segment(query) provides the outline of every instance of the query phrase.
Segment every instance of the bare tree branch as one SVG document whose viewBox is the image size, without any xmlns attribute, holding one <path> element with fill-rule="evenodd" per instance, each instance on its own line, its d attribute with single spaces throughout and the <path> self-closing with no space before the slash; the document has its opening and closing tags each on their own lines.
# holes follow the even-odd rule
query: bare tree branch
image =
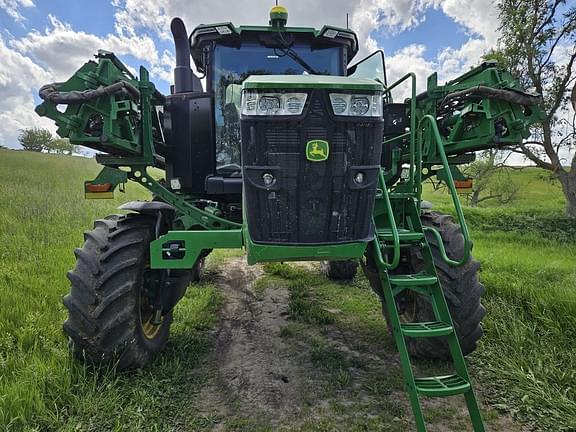
<svg viewBox="0 0 576 432">
<path fill-rule="evenodd" d="M 536 31 L 536 34 L 539 34 L 545 27 L 553 22 L 556 12 L 557 9 L 560 4 L 565 2 L 562 0 L 555 0 L 554 4 L 552 5 L 550 13 L 546 19 L 541 24 Z"/>
<path fill-rule="evenodd" d="M 564 90 L 567 86 L 569 81 L 572 77 L 572 68 L 576 59 L 576 49 L 571 56 L 569 61 L 566 67 L 566 73 L 560 81 L 559 90 L 556 95 L 553 103 L 549 110 L 547 117 L 548 121 L 552 120 L 562 101 L 564 94 Z"/>
<path fill-rule="evenodd" d="M 569 27 L 565 26 L 560 33 L 553 43 L 549 50 L 548 54 L 544 62 L 540 63 L 540 65 L 538 71 L 538 75 L 541 75 L 545 66 L 547 65 L 551 58 L 558 44 L 562 39 L 565 35 L 568 30 L 569 32 Z"/>
<path fill-rule="evenodd" d="M 550 163 L 544 161 L 537 157 L 526 145 L 531 143 L 525 143 L 518 146 L 522 149 L 522 153 L 538 166 L 541 168 L 552 171 L 554 171 L 554 166 Z"/>
</svg>

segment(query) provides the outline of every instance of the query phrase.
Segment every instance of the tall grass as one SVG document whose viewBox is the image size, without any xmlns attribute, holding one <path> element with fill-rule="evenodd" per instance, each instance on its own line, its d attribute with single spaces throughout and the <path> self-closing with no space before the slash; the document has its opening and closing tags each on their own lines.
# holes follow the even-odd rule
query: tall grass
<svg viewBox="0 0 576 432">
<path fill-rule="evenodd" d="M 178 306 L 168 350 L 150 368 L 131 374 L 116 375 L 112 370 L 96 371 L 70 358 L 61 326 L 66 314 L 60 298 L 70 289 L 64 274 L 74 265 L 73 249 L 81 245 L 83 231 L 90 228 L 94 219 L 116 212 L 115 207 L 128 200 L 148 198 L 147 192 L 133 184 L 129 184 L 125 195 L 120 194 L 115 200 L 87 201 L 83 199 L 83 180 L 93 178 L 98 173 L 98 164 L 88 159 L 0 150 L 0 351 L 0 430 L 85 431 L 118 430 L 170 430 L 182 415 L 194 425 L 193 413 L 183 414 L 187 393 L 197 391 L 203 381 L 190 372 L 206 352 L 205 330 L 213 324 L 219 299 L 211 284 L 194 286 Z M 475 244 L 474 254 L 482 263 L 481 278 L 488 289 L 484 300 L 489 313 L 485 321 L 486 337 L 470 360 L 485 400 L 549 431 L 576 430 L 576 225 L 562 216 L 563 202 L 558 186 L 543 180 L 536 169 L 513 174 L 525 185 L 517 203 L 502 207 L 488 200 L 480 209 L 465 208 Z M 352 290 L 343 285 L 326 284 L 304 270 L 271 264 L 267 267 L 280 277 L 303 276 L 319 296 L 325 297 L 327 310 L 338 310 L 336 317 L 377 345 L 386 343 L 379 308 L 368 289 Z M 297 284 L 290 287 L 293 303 L 301 310 L 313 311 L 324 320 L 327 312 L 318 306 L 314 296 Z M 427 190 L 425 196 L 443 210 L 451 209 L 446 193 Z M 227 254 L 211 256 L 214 263 L 223 263 Z M 336 287 L 341 296 L 333 297 Z"/>
<path fill-rule="evenodd" d="M 127 200 L 147 198 L 146 191 L 131 183 L 124 194 L 114 200 L 84 201 L 82 180 L 94 178 L 98 171 L 97 163 L 89 159 L 0 150 L 0 359 L 0 430 L 136 430 L 160 428 L 167 420 L 170 395 L 182 391 L 183 377 L 203 351 L 202 330 L 211 325 L 218 298 L 210 285 L 192 288 L 176 311 L 176 319 L 168 352 L 157 361 L 152 368 L 130 375 L 117 376 L 113 371 L 96 371 L 70 358 L 62 328 L 66 313 L 60 298 L 70 289 L 65 273 L 74 266 L 73 249 L 83 243 L 82 232 L 91 228 L 93 220 L 117 212 L 116 207 Z"/>
<path fill-rule="evenodd" d="M 562 214 L 565 206 L 565 202 L 559 182 L 552 179 L 549 173 L 538 168 L 531 167 L 527 167 L 521 170 L 511 172 L 510 177 L 519 187 L 519 191 L 517 197 L 513 201 L 503 204 L 493 199 L 484 201 L 479 204 L 479 209 L 487 209 L 491 208 L 502 209 L 509 209 L 513 212 L 526 212 L 530 214 L 552 212 L 558 215 Z M 424 198 L 433 202 L 436 206 L 448 209 L 452 209 L 452 201 L 445 189 L 434 190 L 430 183 L 424 183 Z M 462 196 L 462 202 L 466 206 L 466 197 Z M 495 179 L 499 176 L 496 174 Z M 499 175 L 506 175 L 502 173 Z"/>
<path fill-rule="evenodd" d="M 484 323 L 486 335 L 474 359 L 478 365 L 477 371 L 485 383 L 485 393 L 501 408 L 517 414 L 521 418 L 530 420 L 545 430 L 561 431 L 576 430 L 576 324 L 576 242 L 558 241 L 549 238 L 541 231 L 521 233 L 513 232 L 474 232 L 475 246 L 475 255 L 482 263 L 481 279 L 488 289 L 484 301 L 488 311 L 488 316 Z"/>
<path fill-rule="evenodd" d="M 474 255 L 482 264 L 481 279 L 488 290 L 483 301 L 489 313 L 484 321 L 485 335 L 478 350 L 470 359 L 482 383 L 482 394 L 496 406 L 545 431 L 576 431 L 576 348 L 574 344 L 576 333 L 576 222 L 564 216 L 564 201 L 559 184 L 550 180 L 548 174 L 535 167 L 512 173 L 512 178 L 522 187 L 516 201 L 504 205 L 493 200 L 485 201 L 477 208 L 465 207 L 466 220 L 471 229 L 474 243 Z M 427 184 L 424 195 L 441 211 L 454 213 L 450 199 L 444 190 L 435 191 Z"/>
</svg>

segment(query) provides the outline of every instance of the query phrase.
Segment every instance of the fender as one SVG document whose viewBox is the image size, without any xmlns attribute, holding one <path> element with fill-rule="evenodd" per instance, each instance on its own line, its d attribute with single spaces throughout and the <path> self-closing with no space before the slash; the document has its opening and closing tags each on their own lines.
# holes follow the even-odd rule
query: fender
<svg viewBox="0 0 576 432">
<path fill-rule="evenodd" d="M 161 211 L 175 211 L 175 207 L 167 203 L 159 201 L 131 201 L 126 203 L 125 203 L 118 207 L 119 210 L 130 210 L 138 213 L 147 214 L 155 214 Z"/>
<path fill-rule="evenodd" d="M 173 270 L 167 272 L 166 289 L 162 290 L 158 299 L 164 314 L 172 310 L 177 303 L 185 294 L 188 286 L 191 281 L 197 281 L 199 278 L 199 271 L 198 267 L 203 264 L 196 261 L 194 269 Z M 133 211 L 141 214 L 156 215 L 158 220 L 160 220 L 162 212 L 171 211 L 175 211 L 175 208 L 171 205 L 161 201 L 131 201 L 119 206 L 117 209 Z"/>
</svg>

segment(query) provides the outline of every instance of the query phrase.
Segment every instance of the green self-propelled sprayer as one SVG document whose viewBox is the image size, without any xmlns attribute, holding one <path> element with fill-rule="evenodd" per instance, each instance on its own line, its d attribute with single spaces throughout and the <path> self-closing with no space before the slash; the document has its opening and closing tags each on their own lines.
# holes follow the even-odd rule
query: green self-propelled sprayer
<svg viewBox="0 0 576 432">
<path fill-rule="evenodd" d="M 152 191 L 150 202 L 129 202 L 120 207 L 129 214 L 108 216 L 95 222 L 94 229 L 85 233 L 84 247 L 76 250 L 77 266 L 68 274 L 72 291 L 63 299 L 69 313 L 64 328 L 77 355 L 92 363 L 115 362 L 118 368 L 142 367 L 162 350 L 167 341 L 173 310 L 192 280 L 199 278 L 205 257 L 216 248 L 245 248 L 249 265 L 266 261 L 320 260 L 330 278 L 352 279 L 360 263 L 380 301 L 398 350 L 418 431 L 426 430 L 419 398 L 464 394 L 475 432 L 484 430 L 463 356 L 473 351 L 482 333 L 480 322 L 486 312 L 479 301 L 484 288 L 477 279 L 478 264 L 470 255 L 471 243 L 458 197 L 457 183 L 467 184 L 456 165 L 473 161 L 474 151 L 517 144 L 529 136 L 529 126 L 540 118 L 539 97 L 523 92 L 511 75 L 493 63 L 484 63 L 442 86 L 434 73 L 428 79 L 425 92 L 417 94 L 414 72 L 393 83 L 387 82 L 383 52 L 378 51 L 351 66 L 359 45 L 354 31 L 330 26 L 321 29 L 288 27 L 286 8 L 273 7 L 269 26 L 234 26 L 231 22 L 197 26 L 190 35 L 178 17 L 171 22 L 177 60 L 170 95 L 162 95 L 150 81 L 148 71 L 141 66 L 138 78 L 111 52 L 101 51 L 65 82 L 43 86 L 37 113 L 55 120 L 61 137 L 98 151 L 96 158 L 104 167 L 96 178 L 84 183 L 85 198 L 109 198 L 130 179 Z M 421 200 L 422 182 L 434 176 L 444 181 L 451 195 L 458 221 L 436 212 Z M 452 367 L 444 376 L 416 377 L 410 362 L 411 356 L 451 360 Z M 191 70 L 190 58 L 205 83 Z M 393 101 L 399 91 L 410 97 Z"/>
</svg>

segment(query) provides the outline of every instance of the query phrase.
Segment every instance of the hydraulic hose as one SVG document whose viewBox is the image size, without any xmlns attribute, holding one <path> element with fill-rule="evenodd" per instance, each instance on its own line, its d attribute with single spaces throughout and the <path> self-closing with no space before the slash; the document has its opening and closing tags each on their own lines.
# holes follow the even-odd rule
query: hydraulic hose
<svg viewBox="0 0 576 432">
<path fill-rule="evenodd" d="M 97 98 L 105 95 L 122 94 L 127 96 L 136 101 L 140 100 L 140 93 L 138 89 L 127 81 L 120 81 L 108 86 L 101 86 L 95 89 L 91 89 L 82 91 L 76 91 L 60 92 L 59 89 L 62 83 L 53 83 L 42 86 L 39 91 L 39 97 L 45 101 L 57 104 L 80 104 Z"/>
<path fill-rule="evenodd" d="M 451 93 L 445 96 L 439 106 L 442 107 L 449 101 L 456 98 L 467 98 L 471 96 L 480 96 L 492 99 L 504 100 L 505 101 L 523 106 L 533 106 L 542 103 L 542 99 L 541 96 L 532 95 L 525 93 L 511 90 L 497 89 L 488 86 L 478 85 L 480 86 L 473 87 L 463 90 Z"/>
</svg>

